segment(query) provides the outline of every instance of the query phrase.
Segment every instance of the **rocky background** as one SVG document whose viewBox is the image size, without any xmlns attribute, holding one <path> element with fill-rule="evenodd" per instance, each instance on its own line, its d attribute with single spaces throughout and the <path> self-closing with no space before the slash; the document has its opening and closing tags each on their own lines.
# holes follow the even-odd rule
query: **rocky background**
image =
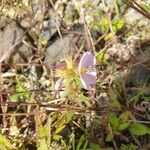
<svg viewBox="0 0 150 150">
<path fill-rule="evenodd" d="M 150 0 L 143 1 L 139 0 L 135 1 L 126 0 L 1 0 L 0 5 L 0 105 L 0 149 L 5 150 L 44 150 L 67 149 L 78 150 L 82 149 L 101 150 L 123 150 L 150 149 L 150 130 L 149 126 L 150 122 Z M 65 76 L 58 76 L 57 70 L 67 70 L 65 62 L 66 58 L 71 58 L 77 67 L 82 54 L 87 51 L 91 51 L 96 58 L 97 82 L 91 91 L 84 90 L 80 82 L 76 81 L 79 88 L 74 89 L 73 78 L 69 79 Z M 68 81 L 71 86 L 67 85 Z M 61 80 L 65 77 L 65 81 Z"/>
</svg>

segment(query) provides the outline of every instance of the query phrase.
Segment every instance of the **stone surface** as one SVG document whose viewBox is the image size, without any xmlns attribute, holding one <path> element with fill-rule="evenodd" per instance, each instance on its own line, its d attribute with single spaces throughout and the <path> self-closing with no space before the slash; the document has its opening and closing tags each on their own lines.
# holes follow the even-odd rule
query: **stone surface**
<svg viewBox="0 0 150 150">
<path fill-rule="evenodd" d="M 65 37 L 61 39 L 57 39 L 53 44 L 48 47 L 45 55 L 45 63 L 49 66 L 58 62 L 59 64 L 60 62 L 60 61 L 64 59 L 68 54 L 74 51 L 74 48 L 71 42 L 68 37 Z"/>
<path fill-rule="evenodd" d="M 133 52 L 132 53 L 131 49 L 127 49 L 126 45 L 124 45 L 120 43 L 114 43 L 114 45 L 110 48 L 107 49 L 106 52 L 108 54 L 112 57 L 116 57 L 114 58 L 118 61 L 128 61 L 130 59 L 131 55 Z"/>
<path fill-rule="evenodd" d="M 46 1 L 42 0 L 35 0 L 31 2 L 32 8 L 34 15 L 34 19 L 39 21 L 43 21 L 44 16 L 46 9 Z"/>
<path fill-rule="evenodd" d="M 29 3 L 31 3 L 31 8 L 30 13 L 26 15 L 21 19 L 20 24 L 22 27 L 27 28 L 31 27 L 32 26 L 31 30 L 29 31 L 33 32 L 31 33 L 38 37 L 40 36 L 43 25 L 43 21 L 45 16 L 45 14 L 47 10 L 47 2 L 44 0 L 33 0 Z M 36 40 L 32 37 L 36 44 L 37 41 L 38 40 Z"/>
<path fill-rule="evenodd" d="M 42 31 L 40 37 L 45 40 L 48 41 L 49 41 L 52 36 L 57 32 L 57 26 L 59 28 L 61 24 L 61 22 L 57 19 L 53 17 L 50 18 L 50 19 L 43 22 L 43 26 Z"/>
<path fill-rule="evenodd" d="M 64 20 L 63 18 L 64 21 L 67 25 L 68 26 L 72 25 L 78 22 L 77 20 L 78 20 L 79 15 L 77 10 L 74 5 L 74 4 L 71 3 L 73 2 L 68 2 L 68 3 L 65 10 L 64 15 Z"/>
<path fill-rule="evenodd" d="M 140 87 L 148 85 L 146 86 L 150 86 L 150 69 L 145 67 L 142 65 L 137 65 L 131 69 L 131 74 L 129 75 L 128 82 L 135 86 L 140 86 Z"/>
<path fill-rule="evenodd" d="M 141 52 L 139 49 L 139 53 L 135 56 L 136 60 L 140 62 L 146 60 L 148 60 L 149 58 L 149 65 L 150 67 L 150 41 L 147 42 L 142 44 L 141 45 Z"/>
<path fill-rule="evenodd" d="M 8 62 L 23 62 L 29 60 L 32 55 L 31 49 L 26 45 L 21 42 L 22 41 L 21 39 L 24 34 L 24 31 L 17 26 L 15 22 L 12 21 L 8 23 L 4 26 L 6 27 L 1 28 L 0 33 L 0 44 L 1 42 L 0 49 L 0 56 L 1 56 L 7 52 L 9 50 L 17 43 L 18 43 L 17 46 L 16 45 L 12 54 L 7 56 L 5 60 L 6 62 L 10 61 Z"/>
<path fill-rule="evenodd" d="M 144 16 L 140 14 L 140 13 L 136 11 L 132 8 L 129 8 L 126 12 L 125 16 L 128 28 L 130 26 L 131 28 L 131 26 L 133 27 L 131 32 L 133 32 L 131 33 L 138 37 L 142 37 L 145 33 L 145 35 L 148 34 L 144 31 L 149 30 L 150 26 L 149 21 L 149 19 L 148 19 Z"/>
</svg>

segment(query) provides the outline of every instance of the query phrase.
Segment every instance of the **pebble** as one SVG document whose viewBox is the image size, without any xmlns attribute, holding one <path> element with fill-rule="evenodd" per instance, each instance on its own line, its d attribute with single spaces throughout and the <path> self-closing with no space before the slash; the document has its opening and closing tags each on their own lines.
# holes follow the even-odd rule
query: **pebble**
<svg viewBox="0 0 150 150">
<path fill-rule="evenodd" d="M 144 85 L 150 86 L 150 69 L 147 68 L 142 65 L 138 65 L 134 66 L 131 70 L 131 72 L 128 79 L 128 82 L 135 86 L 141 86 L 139 87 L 146 86 Z"/>
<path fill-rule="evenodd" d="M 67 55 L 68 55 L 75 50 L 74 49 L 74 48 L 69 38 L 70 37 L 63 37 L 62 39 L 58 39 L 47 48 L 45 56 L 45 63 L 49 66 L 54 65 L 52 64 L 60 63 L 61 60 L 65 59 Z"/>
<path fill-rule="evenodd" d="M 12 62 L 16 63 L 19 62 L 23 62 L 30 59 L 32 55 L 32 52 L 29 46 L 28 46 L 23 43 L 22 44 L 22 39 L 21 39 L 24 34 L 24 31 L 17 26 L 15 22 L 11 21 L 4 26 L 6 27 L 1 28 L 0 33 L 0 44 L 1 42 L 0 49 L 0 56 L 2 56 L 9 50 L 17 43 L 19 44 L 15 47 L 15 48 L 12 54 L 7 55 L 7 57 L 5 59 L 6 62 Z"/>
</svg>

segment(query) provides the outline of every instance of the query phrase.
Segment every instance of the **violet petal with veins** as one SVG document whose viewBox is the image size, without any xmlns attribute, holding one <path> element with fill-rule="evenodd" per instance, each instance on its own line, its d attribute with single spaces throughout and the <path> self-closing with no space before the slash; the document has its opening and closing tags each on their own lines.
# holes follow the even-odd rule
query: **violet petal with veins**
<svg viewBox="0 0 150 150">
<path fill-rule="evenodd" d="M 90 90 L 92 85 L 95 85 L 96 83 L 96 71 L 95 67 L 96 61 L 95 57 L 90 53 L 92 52 L 86 51 L 88 52 L 84 53 L 80 60 L 78 68 L 79 74 L 81 81 L 81 82 L 83 86 L 86 90 Z M 82 72 L 82 68 L 87 68 L 87 71 L 86 72 Z"/>
</svg>

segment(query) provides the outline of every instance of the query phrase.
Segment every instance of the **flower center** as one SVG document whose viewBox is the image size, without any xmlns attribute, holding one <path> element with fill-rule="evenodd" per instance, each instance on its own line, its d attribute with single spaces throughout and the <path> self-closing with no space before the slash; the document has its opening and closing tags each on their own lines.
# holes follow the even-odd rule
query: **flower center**
<svg viewBox="0 0 150 150">
<path fill-rule="evenodd" d="M 92 66 L 88 66 L 86 67 L 82 67 L 81 70 L 81 74 L 87 73 L 91 72 L 93 67 Z"/>
</svg>

